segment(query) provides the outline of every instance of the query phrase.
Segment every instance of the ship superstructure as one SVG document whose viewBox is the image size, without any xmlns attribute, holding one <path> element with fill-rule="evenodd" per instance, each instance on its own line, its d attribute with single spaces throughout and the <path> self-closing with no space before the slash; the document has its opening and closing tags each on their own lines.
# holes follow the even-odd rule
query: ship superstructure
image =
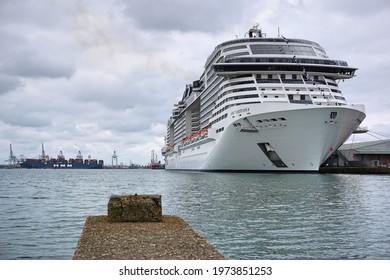
<svg viewBox="0 0 390 280">
<path fill-rule="evenodd" d="M 348 66 L 347 62 L 329 58 L 323 48 L 318 44 L 309 40 L 265 37 L 261 30 L 256 26 L 248 31 L 248 37 L 225 42 L 217 46 L 207 60 L 202 74 L 199 79 L 186 86 L 181 100 L 175 105 L 167 126 L 166 146 L 161 151 L 165 157 L 165 169 L 206 170 L 297 171 L 318 170 L 320 165 L 347 139 L 365 118 L 364 105 L 349 105 L 338 86 L 339 81 L 352 78 L 357 68 Z"/>
</svg>

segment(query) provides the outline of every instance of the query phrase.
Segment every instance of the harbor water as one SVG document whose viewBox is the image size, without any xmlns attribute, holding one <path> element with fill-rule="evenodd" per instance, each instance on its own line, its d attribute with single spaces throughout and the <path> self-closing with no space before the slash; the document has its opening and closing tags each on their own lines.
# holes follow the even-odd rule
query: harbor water
<svg viewBox="0 0 390 280">
<path fill-rule="evenodd" d="M 164 170 L 48 170 L 0 169 L 0 259 L 71 259 L 73 255 L 87 217 L 93 215 L 106 215 L 109 197 L 113 194 L 162 194 L 163 215 L 177 215 L 184 219 L 223 254 L 230 259 L 390 259 L 390 175 L 306 174 L 177 172 Z"/>
</svg>

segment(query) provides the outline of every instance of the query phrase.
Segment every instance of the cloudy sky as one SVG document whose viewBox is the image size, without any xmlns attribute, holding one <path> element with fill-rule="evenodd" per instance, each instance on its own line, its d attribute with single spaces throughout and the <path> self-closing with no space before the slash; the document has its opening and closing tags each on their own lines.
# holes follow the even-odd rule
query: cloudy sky
<svg viewBox="0 0 390 280">
<path fill-rule="evenodd" d="M 159 152 L 163 145 L 167 122 L 174 104 L 180 99 L 186 84 L 200 77 L 207 57 L 218 43 L 243 36 L 247 30 L 258 22 L 268 37 L 276 37 L 278 26 L 282 35 L 288 38 L 301 38 L 315 41 L 325 48 L 331 58 L 345 60 L 352 66 L 358 67 L 357 77 L 339 84 L 349 103 L 362 103 L 366 105 L 367 118 L 364 123 L 379 139 L 390 138 L 390 36 L 388 32 L 390 24 L 390 2 L 386 0 L 357 1 L 353 0 L 211 0 L 103 0 L 0 0 L 0 161 L 8 160 L 10 143 L 16 156 L 36 157 L 40 152 L 41 143 L 45 144 L 46 153 L 55 157 L 61 149 L 66 157 L 74 157 L 80 149 L 85 156 L 101 159 L 110 164 L 113 151 L 117 151 L 119 162 L 144 164 L 149 161 L 151 149 Z M 354 141 L 377 140 L 370 135 L 355 136 Z"/>
</svg>

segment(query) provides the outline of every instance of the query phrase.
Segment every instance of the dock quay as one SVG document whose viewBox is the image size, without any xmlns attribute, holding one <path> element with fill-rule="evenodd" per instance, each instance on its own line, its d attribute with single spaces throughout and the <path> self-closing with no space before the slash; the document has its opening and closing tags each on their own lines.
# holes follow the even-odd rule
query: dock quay
<svg viewBox="0 0 390 280">
<path fill-rule="evenodd" d="M 390 174 L 390 168 L 384 167 L 322 167 L 319 169 L 319 173 L 328 173 L 349 174 L 378 174 L 376 175 L 385 174 Z"/>
<path fill-rule="evenodd" d="M 126 195 L 124 196 L 111 196 L 108 206 L 108 215 L 87 217 L 83 230 L 73 257 L 74 260 L 222 260 L 226 258 L 204 238 L 195 231 L 181 217 L 162 215 L 161 207 L 161 195 Z"/>
</svg>

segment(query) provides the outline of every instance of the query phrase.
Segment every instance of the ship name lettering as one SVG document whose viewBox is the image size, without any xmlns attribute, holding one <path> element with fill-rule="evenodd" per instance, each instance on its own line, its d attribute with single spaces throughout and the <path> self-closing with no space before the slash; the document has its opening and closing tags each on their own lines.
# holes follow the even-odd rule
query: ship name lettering
<svg viewBox="0 0 390 280">
<path fill-rule="evenodd" d="M 231 115 L 240 114 L 245 112 L 249 112 L 251 110 L 248 108 L 244 108 L 242 109 L 241 109 L 231 112 Z"/>
</svg>

